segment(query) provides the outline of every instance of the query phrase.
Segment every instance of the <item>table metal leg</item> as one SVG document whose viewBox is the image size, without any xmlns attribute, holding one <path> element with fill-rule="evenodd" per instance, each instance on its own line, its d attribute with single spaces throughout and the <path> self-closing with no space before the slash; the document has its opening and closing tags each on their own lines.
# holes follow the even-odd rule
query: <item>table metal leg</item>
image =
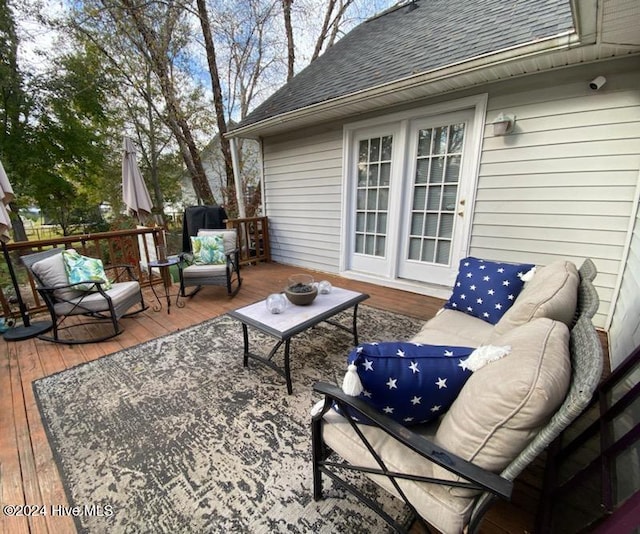
<svg viewBox="0 0 640 534">
<path fill-rule="evenodd" d="M 242 325 L 243 331 L 243 340 L 244 348 L 243 361 L 243 365 L 244 367 L 248 367 L 249 350 L 248 331 L 247 325 L 243 323 Z"/>
</svg>

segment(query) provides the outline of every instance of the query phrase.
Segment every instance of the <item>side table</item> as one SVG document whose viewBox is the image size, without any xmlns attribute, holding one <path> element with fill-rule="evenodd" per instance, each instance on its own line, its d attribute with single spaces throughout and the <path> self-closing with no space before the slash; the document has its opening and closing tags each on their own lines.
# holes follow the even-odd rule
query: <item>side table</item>
<svg viewBox="0 0 640 534">
<path fill-rule="evenodd" d="M 153 268 L 157 268 L 160 272 L 163 282 L 165 296 L 167 304 L 167 314 L 170 314 L 171 302 L 171 295 L 170 291 L 172 284 L 170 272 L 170 267 L 177 265 L 179 270 L 181 267 L 181 259 L 177 257 L 169 257 L 163 261 L 148 261 L 148 275 L 151 282 L 152 270 Z M 151 283 L 151 288 L 157 301 L 157 304 L 153 306 L 154 311 L 160 311 L 162 308 L 161 296 L 156 292 L 155 285 Z M 185 304 L 180 299 L 180 294 L 179 291 L 175 294 L 176 298 L 176 306 L 179 308 L 183 308 Z"/>
</svg>

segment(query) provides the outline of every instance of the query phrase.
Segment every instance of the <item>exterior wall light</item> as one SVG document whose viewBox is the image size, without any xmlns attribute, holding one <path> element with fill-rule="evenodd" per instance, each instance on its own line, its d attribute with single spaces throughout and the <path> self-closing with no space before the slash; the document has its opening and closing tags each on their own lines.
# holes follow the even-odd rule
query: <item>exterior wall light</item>
<svg viewBox="0 0 640 534">
<path fill-rule="evenodd" d="M 505 115 L 504 113 L 500 113 L 492 123 L 493 127 L 493 131 L 495 136 L 503 136 L 512 132 L 514 128 L 516 120 L 515 115 Z"/>
</svg>

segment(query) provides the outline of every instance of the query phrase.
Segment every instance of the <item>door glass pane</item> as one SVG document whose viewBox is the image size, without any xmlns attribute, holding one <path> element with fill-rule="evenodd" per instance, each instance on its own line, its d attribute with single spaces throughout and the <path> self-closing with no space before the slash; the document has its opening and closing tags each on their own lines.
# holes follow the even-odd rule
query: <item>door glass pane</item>
<svg viewBox="0 0 640 534">
<path fill-rule="evenodd" d="M 438 235 L 438 226 L 439 214 L 426 214 L 426 224 L 424 236 L 435 237 Z"/>
<path fill-rule="evenodd" d="M 450 255 L 450 246 L 451 242 L 444 240 L 437 240 L 437 251 L 435 260 L 437 264 L 438 263 L 444 264 L 448 263 Z"/>
<path fill-rule="evenodd" d="M 379 191 L 379 195 L 378 210 L 386 211 L 388 208 L 388 193 L 389 193 L 388 189 L 380 189 Z"/>
<path fill-rule="evenodd" d="M 461 155 L 455 155 L 453 156 L 448 156 L 446 166 L 444 177 L 445 182 L 459 182 L 460 171 Z"/>
<path fill-rule="evenodd" d="M 390 177 L 391 163 L 382 163 L 380 166 L 380 178 L 379 182 L 381 186 L 389 186 L 390 182 Z"/>
<path fill-rule="evenodd" d="M 358 186 L 361 187 L 366 185 L 367 181 L 368 174 L 368 170 L 366 166 L 360 165 L 359 164 L 358 173 Z"/>
<path fill-rule="evenodd" d="M 414 190 L 413 209 L 423 211 L 425 208 L 427 189 L 426 187 L 416 187 Z"/>
<path fill-rule="evenodd" d="M 454 218 L 453 214 L 440 214 L 440 225 L 438 233 L 438 237 L 447 238 L 452 238 L 453 232 L 453 226 Z M 428 234 L 431 235 L 436 235 L 434 234 Z"/>
<path fill-rule="evenodd" d="M 423 248 L 422 252 L 421 261 L 430 262 L 434 262 L 435 247 L 436 241 L 432 239 L 425 239 L 423 242 Z"/>
<path fill-rule="evenodd" d="M 386 232 L 387 224 L 387 215 L 384 213 L 379 213 L 377 219 L 377 223 L 376 232 L 379 234 L 383 234 Z"/>
<path fill-rule="evenodd" d="M 463 146 L 465 123 L 451 125 L 449 129 L 449 153 L 462 152 Z"/>
<path fill-rule="evenodd" d="M 359 142 L 359 152 L 358 159 L 359 163 L 366 163 L 368 159 L 367 156 L 369 151 L 368 148 L 369 143 L 368 140 L 363 140 Z"/>
<path fill-rule="evenodd" d="M 434 141 L 433 146 L 433 154 L 445 154 L 447 151 L 447 137 L 448 127 L 439 127 L 434 129 L 433 132 Z"/>
<path fill-rule="evenodd" d="M 411 229 L 410 231 L 411 235 L 416 236 L 414 235 L 422 236 L 424 220 L 424 215 L 421 213 L 414 213 L 412 217 L 411 225 Z"/>
<path fill-rule="evenodd" d="M 427 210 L 433 211 L 437 211 L 440 209 L 441 187 L 439 186 L 432 187 L 428 188 Z"/>
<path fill-rule="evenodd" d="M 418 135 L 418 157 L 430 155 L 431 151 L 430 145 L 431 141 L 431 129 L 427 129 L 425 130 L 419 130 Z"/>
<path fill-rule="evenodd" d="M 387 228 L 387 214 L 389 189 L 391 176 L 392 136 L 385 136 L 358 141 L 358 154 L 357 181 L 355 194 L 356 198 L 355 252 L 369 255 L 384 256 L 385 251 Z"/>
<path fill-rule="evenodd" d="M 375 213 L 369 213 L 367 216 L 367 220 L 366 229 L 367 233 L 374 233 L 376 229 L 376 217 Z"/>
<path fill-rule="evenodd" d="M 370 255 L 374 255 L 374 251 L 375 237 L 374 235 L 366 235 L 365 240 L 365 254 Z"/>
<path fill-rule="evenodd" d="M 371 186 L 376 186 L 378 183 L 378 166 L 377 164 L 375 165 L 370 165 L 369 167 L 368 178 L 368 185 Z"/>
<path fill-rule="evenodd" d="M 429 183 L 441 183 L 443 180 L 443 174 L 445 159 L 444 157 L 436 157 L 431 160 L 431 168 L 429 176 Z"/>
<path fill-rule="evenodd" d="M 367 208 L 369 212 L 375 212 L 377 207 L 377 198 L 378 190 L 376 189 L 369 189 L 367 193 Z"/>
<path fill-rule="evenodd" d="M 456 205 L 458 201 L 458 186 L 460 179 L 465 130 L 465 122 L 428 128 L 418 129 L 416 133 L 417 153 L 415 164 L 415 177 L 412 194 L 412 203 L 411 224 L 408 248 L 408 258 L 419 261 L 448 265 L 451 257 L 451 241 L 453 237 Z M 422 236 L 418 228 L 423 222 Z"/>
<path fill-rule="evenodd" d="M 457 197 L 457 186 L 450 185 L 443 187 L 443 194 L 442 211 L 454 211 Z"/>
<path fill-rule="evenodd" d="M 422 239 L 410 238 L 409 243 L 409 259 L 414 260 L 420 260 L 421 240 Z"/>
<path fill-rule="evenodd" d="M 392 145 L 392 136 L 386 136 L 382 138 L 382 148 L 381 161 L 391 161 Z"/>
<path fill-rule="evenodd" d="M 375 138 L 370 140 L 369 161 L 379 161 L 380 151 L 380 146 L 381 142 L 380 138 Z"/>
<path fill-rule="evenodd" d="M 418 160 L 416 170 L 415 183 L 426 183 L 429 170 L 429 159 Z"/>
</svg>

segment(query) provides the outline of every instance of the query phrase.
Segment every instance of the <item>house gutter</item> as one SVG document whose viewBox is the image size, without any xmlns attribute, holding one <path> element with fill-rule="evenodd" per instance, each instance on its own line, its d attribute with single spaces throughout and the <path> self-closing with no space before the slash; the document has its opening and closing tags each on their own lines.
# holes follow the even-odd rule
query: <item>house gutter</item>
<svg viewBox="0 0 640 534">
<path fill-rule="evenodd" d="M 463 76 L 479 70 L 533 57 L 551 52 L 567 50 L 584 44 L 575 29 L 537 41 L 515 46 L 501 51 L 488 53 L 455 63 L 443 68 L 438 68 L 405 78 L 311 105 L 262 120 L 256 123 L 232 130 L 225 134 L 227 138 L 242 137 L 257 137 L 260 131 L 307 118 L 314 118 L 320 113 L 325 110 L 345 107 L 375 98 L 425 85 L 436 82 Z M 498 76 L 493 79 L 486 79 L 487 82 L 498 80 L 502 77 Z"/>
</svg>

